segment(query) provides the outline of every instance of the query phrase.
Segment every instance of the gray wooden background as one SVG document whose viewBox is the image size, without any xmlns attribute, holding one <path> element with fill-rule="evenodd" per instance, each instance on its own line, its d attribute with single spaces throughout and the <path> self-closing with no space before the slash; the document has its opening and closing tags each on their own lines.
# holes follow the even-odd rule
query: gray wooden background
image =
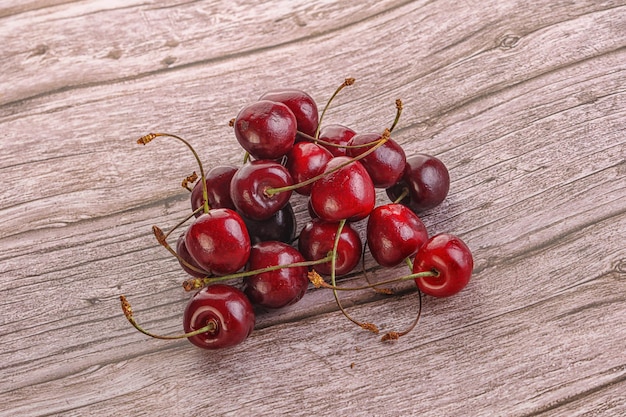
<svg viewBox="0 0 626 417">
<path fill-rule="evenodd" d="M 626 414 L 626 1 L 583 0 L 343 1 L 335 0 L 255 1 L 113 1 L 3 0 L 0 4 L 0 416 L 222 416 L 617 416 Z M 117 298 L 125 293 L 145 327 L 164 333 L 179 333 L 187 295 L 180 286 L 185 277 L 172 257 L 154 242 L 150 226 L 171 227 L 188 212 L 188 194 L 178 183 L 195 168 L 193 158 L 182 145 L 162 139 L 142 148 L 134 140 L 154 130 L 180 134 L 196 146 L 206 166 L 240 162 L 243 155 L 227 122 L 243 107 L 271 88 L 292 87 L 308 91 L 321 106 L 345 77 L 356 77 L 356 84 L 341 93 L 325 121 L 346 124 L 358 131 L 379 131 L 391 122 L 397 97 L 404 101 L 405 111 L 393 137 L 410 153 L 436 154 L 450 169 L 452 187 L 446 203 L 422 215 L 430 233 L 450 232 L 461 236 L 473 250 L 476 270 L 466 290 L 449 299 L 425 298 L 421 322 L 415 330 L 395 343 L 385 343 L 344 319 L 326 290 L 311 290 L 301 302 L 283 311 L 260 313 L 256 330 L 245 343 L 228 351 L 204 352 L 185 341 L 155 341 L 135 331 L 124 319 Z M 414 291 L 389 298 L 365 292 L 344 295 L 350 313 L 388 330 L 401 329 L 413 320 L 417 305 Z M 405 273 L 377 268 L 369 256 L 366 264 L 375 280 Z M 307 220 L 305 199 L 294 199 L 300 226 Z"/>
</svg>

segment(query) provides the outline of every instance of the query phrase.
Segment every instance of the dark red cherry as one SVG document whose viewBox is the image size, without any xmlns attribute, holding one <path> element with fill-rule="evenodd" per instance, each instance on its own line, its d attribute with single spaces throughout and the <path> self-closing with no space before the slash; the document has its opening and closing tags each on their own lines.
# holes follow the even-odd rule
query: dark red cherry
<svg viewBox="0 0 626 417">
<path fill-rule="evenodd" d="M 246 278 L 244 292 L 252 303 L 262 307 L 275 309 L 284 307 L 295 303 L 301 299 L 308 287 L 308 267 L 288 267 L 251 276 Z M 304 257 L 294 248 L 286 243 L 273 241 L 259 242 L 252 247 L 247 269 L 250 271 L 278 265 L 286 265 L 305 261 Z"/>
<path fill-rule="evenodd" d="M 436 157 L 424 154 L 417 154 L 407 158 L 407 162 L 402 179 L 399 183 L 387 189 L 387 194 L 392 201 L 396 201 L 406 188 L 409 192 L 408 196 L 400 201 L 403 204 L 408 206 L 413 210 L 417 212 L 427 210 L 435 207 L 440 204 L 444 200 L 448 193 L 450 184 L 450 179 L 448 171 L 444 164 Z"/>
<path fill-rule="evenodd" d="M 176 252 L 178 256 L 188 263 L 197 268 L 201 270 L 204 269 L 199 266 L 195 260 L 191 256 L 188 251 L 186 247 L 185 240 L 185 234 L 182 234 L 177 241 L 176 248 Z M 190 268 L 179 260 L 179 262 L 183 270 L 192 276 L 201 278 L 210 275 L 209 271 L 200 272 Z"/>
<path fill-rule="evenodd" d="M 318 260 L 324 258 L 332 251 L 338 228 L 338 222 L 325 222 L 318 219 L 314 219 L 305 225 L 299 236 L 298 247 L 301 254 L 308 260 Z M 338 241 L 336 265 L 336 276 L 344 275 L 350 272 L 358 265 L 362 252 L 362 243 L 359 235 L 349 223 L 345 223 L 343 227 Z M 328 275 L 331 274 L 331 263 L 327 262 L 313 267 L 317 272 Z"/>
<path fill-rule="evenodd" d="M 206 179 L 208 202 L 210 208 L 227 208 L 236 210 L 230 196 L 230 184 L 232 177 L 237 170 L 237 166 L 221 165 L 213 167 L 206 175 Z M 194 211 L 204 204 L 203 196 L 202 181 L 197 181 L 193 189 L 190 197 L 192 210 Z M 197 218 L 202 212 L 195 213 Z"/>
<path fill-rule="evenodd" d="M 285 105 L 281 103 L 267 100 L 262 100 L 244 107 L 237 116 L 234 123 L 235 135 L 240 145 L 255 159 L 277 159 L 285 155 L 292 147 L 295 141 L 297 126 L 296 118 L 291 110 Z"/>
<path fill-rule="evenodd" d="M 317 144 L 309 142 L 297 142 L 287 155 L 285 166 L 289 171 L 295 183 L 299 183 L 310 179 L 323 172 L 326 165 L 333 157 L 332 153 L 323 147 Z M 296 192 L 303 195 L 309 195 L 313 184 L 311 184 L 294 189 Z"/>
<path fill-rule="evenodd" d="M 190 225 L 185 234 L 185 245 L 189 253 L 200 267 L 217 275 L 226 275 L 236 272 L 244 266 L 248 259 L 251 245 L 248 233 L 244 222 L 238 213 L 229 209 L 211 209 L 208 213 L 204 213 L 200 216 Z"/>
<path fill-rule="evenodd" d="M 355 131 L 345 126 L 337 124 L 323 126 L 320 131 L 319 139 L 328 142 L 339 145 L 347 145 L 351 138 L 356 135 Z M 321 145 L 328 149 L 334 156 L 347 156 L 347 148 L 327 145 Z"/>
<path fill-rule="evenodd" d="M 290 243 L 295 239 L 297 224 L 295 214 L 290 203 L 287 204 L 268 219 L 259 221 L 250 219 L 243 215 L 241 216 L 245 223 L 249 233 L 252 245 L 264 241 L 278 241 L 286 243 Z"/>
<path fill-rule="evenodd" d="M 360 162 L 354 161 L 316 181 L 311 190 L 310 200 L 313 209 L 320 219 L 331 222 L 346 219 L 350 221 L 356 221 L 367 217 L 375 205 L 376 197 L 374 186 L 368 173 Z M 347 157 L 335 157 L 326 164 L 325 173 L 351 160 Z"/>
<path fill-rule="evenodd" d="M 206 326 L 212 326 L 213 330 L 187 338 L 191 343 L 201 348 L 211 350 L 232 347 L 241 343 L 250 335 L 255 325 L 255 315 L 252 305 L 243 292 L 234 287 L 223 284 L 215 284 L 200 290 L 190 299 L 184 311 L 183 324 L 186 333 L 201 329 Z"/>
<path fill-rule="evenodd" d="M 386 204 L 375 208 L 370 214 L 367 225 L 367 243 L 371 253 L 376 262 L 382 266 L 391 267 L 398 265 L 408 257 L 412 257 L 428 239 L 428 234 L 425 226 L 419 217 L 407 207 L 401 204 Z"/>
<path fill-rule="evenodd" d="M 297 130 L 310 136 L 314 136 L 318 126 L 318 108 L 312 97 L 303 91 L 295 89 L 285 89 L 283 90 L 277 90 L 268 92 L 261 96 L 260 100 L 266 100 L 283 103 L 293 112 L 297 122 Z"/>
<path fill-rule="evenodd" d="M 271 188 L 278 188 L 293 185 L 293 180 L 287 169 L 283 166 L 276 162 L 267 160 L 256 160 L 241 166 L 232 178 L 230 188 L 231 198 L 238 211 L 247 217 L 254 220 L 265 220 L 270 218 L 278 211 L 287 204 L 292 193 L 291 191 L 285 191 L 270 195 L 265 192 Z"/>
<path fill-rule="evenodd" d="M 473 268 L 473 259 L 470 249 L 460 238 L 450 234 L 439 234 L 430 238 L 417 252 L 413 266 L 413 273 L 430 271 L 437 272 L 438 276 L 428 276 L 415 279 L 417 286 L 423 293 L 437 297 L 446 297 L 456 294 L 466 286 L 470 279 Z"/>
<path fill-rule="evenodd" d="M 406 163 L 406 158 L 405 153 L 401 146 L 392 139 L 388 139 L 384 144 L 368 155 L 358 161 L 366 168 L 376 188 L 387 188 L 397 183 L 401 178 L 405 169 Z M 382 135 L 375 133 L 356 134 L 347 144 L 351 146 L 370 144 L 374 145 L 377 140 L 378 141 L 382 139 Z M 351 157 L 356 157 L 367 151 L 370 147 L 359 147 L 357 148 L 347 148 L 347 155 Z"/>
</svg>

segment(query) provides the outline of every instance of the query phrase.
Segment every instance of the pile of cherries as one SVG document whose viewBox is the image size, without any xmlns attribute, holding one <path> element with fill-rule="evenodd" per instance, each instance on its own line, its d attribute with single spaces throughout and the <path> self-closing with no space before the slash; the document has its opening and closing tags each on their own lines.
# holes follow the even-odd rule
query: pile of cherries
<svg viewBox="0 0 626 417">
<path fill-rule="evenodd" d="M 440 160 L 427 154 L 417 154 L 407 157 L 403 148 L 390 137 L 402 111 L 402 101 L 396 101 L 396 116 L 391 127 L 380 132 L 359 133 L 343 125 L 320 125 L 332 100 L 340 90 L 354 82 L 350 77 L 337 89 L 320 115 L 315 101 L 305 92 L 292 89 L 268 92 L 241 110 L 231 122 L 237 141 L 246 152 L 242 166 L 220 165 L 205 173 L 201 161 L 192 146 L 178 135 L 153 133 L 138 139 L 144 145 L 158 137 L 173 138 L 185 144 L 196 158 L 200 172 L 185 178 L 182 185 L 190 191 L 191 211 L 187 217 L 166 234 L 155 225 L 153 230 L 158 242 L 175 256 L 189 277 L 182 285 L 187 291 L 195 291 L 185 309 L 183 319 L 184 334 L 169 336 L 154 334 L 143 329 L 135 320 L 130 304 L 124 296 L 120 297 L 125 316 L 138 331 L 160 339 L 186 338 L 196 346 L 207 349 L 227 348 L 243 342 L 255 328 L 255 306 L 265 309 L 278 309 L 296 303 L 304 296 L 310 284 L 331 289 L 340 309 L 346 317 L 365 329 L 378 333 L 376 325 L 354 320 L 342 307 L 337 291 L 369 289 L 392 294 L 385 284 L 402 281 L 414 281 L 421 300 L 421 293 L 437 297 L 451 296 L 466 287 L 472 273 L 473 259 L 470 250 L 462 240 L 451 234 L 429 235 L 417 213 L 438 206 L 447 196 L 450 183 L 448 171 Z M 406 262 L 411 273 L 382 282 L 370 283 L 363 268 L 368 284 L 352 288 L 337 285 L 336 278 L 354 271 L 367 249 L 380 266 L 391 268 Z M 291 198 L 308 198 L 310 221 L 298 231 Z M 410 331 L 419 320 L 419 313 L 412 325 L 403 332 L 387 332 L 382 340 L 394 340 Z M 173 248 L 168 242 L 171 233 L 189 222 Z M 391 202 L 376 206 L 377 189 L 384 189 Z M 354 223 L 366 219 L 367 224 L 364 242 Z"/>
</svg>

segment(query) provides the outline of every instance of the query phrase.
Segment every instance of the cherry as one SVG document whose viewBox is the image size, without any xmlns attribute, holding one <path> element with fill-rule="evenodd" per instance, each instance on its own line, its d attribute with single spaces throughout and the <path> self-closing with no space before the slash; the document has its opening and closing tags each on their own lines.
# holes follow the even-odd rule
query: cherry
<svg viewBox="0 0 626 417">
<path fill-rule="evenodd" d="M 371 254 L 378 264 L 385 267 L 392 267 L 398 265 L 408 257 L 413 256 L 428 239 L 428 234 L 426 228 L 420 218 L 407 207 L 401 204 L 391 204 L 376 207 L 370 214 L 367 225 L 367 241 Z"/>
<path fill-rule="evenodd" d="M 302 182 L 312 178 L 322 173 L 326 165 L 333 157 L 332 153 L 325 148 L 317 144 L 308 142 L 297 142 L 287 155 L 285 166 L 289 171 L 295 183 Z M 303 195 L 309 195 L 313 184 L 309 184 L 295 189 L 296 192 Z"/>
<path fill-rule="evenodd" d="M 435 207 L 441 203 L 448 194 L 450 183 L 450 179 L 448 171 L 444 164 L 436 157 L 424 154 L 417 154 L 407 158 L 407 163 L 401 181 L 386 190 L 387 194 L 392 201 L 396 201 L 401 195 L 405 189 L 408 190 L 408 195 L 399 202 L 408 206 L 413 210 L 417 212 L 427 210 Z"/>
<path fill-rule="evenodd" d="M 288 267 L 261 273 L 246 278 L 244 291 L 252 303 L 267 308 L 278 309 L 293 304 L 300 300 L 308 288 L 308 268 L 303 266 L 297 267 Z M 259 242 L 252 247 L 247 269 L 252 270 L 260 269 L 275 265 L 287 265 L 305 261 L 304 257 L 297 250 L 286 243 L 273 241 Z"/>
<path fill-rule="evenodd" d="M 325 222 L 319 219 L 314 219 L 305 225 L 300 234 L 298 244 L 299 250 L 307 260 L 316 260 L 324 258 L 332 251 L 338 228 L 338 222 Z M 350 224 L 346 223 L 343 227 L 340 234 L 337 249 L 337 255 L 335 267 L 335 274 L 338 276 L 347 274 L 355 268 L 359 261 L 362 253 L 362 244 L 359 235 L 356 231 Z M 331 261 L 316 266 L 316 270 L 321 274 L 331 275 Z"/>
<path fill-rule="evenodd" d="M 363 165 L 369 174 L 376 188 L 387 188 L 397 183 L 402 177 L 406 164 L 406 157 L 404 151 L 400 145 L 392 139 L 388 139 L 386 142 L 372 153 L 360 160 Z M 382 139 L 382 135 L 375 133 L 367 133 L 354 135 L 348 143 L 349 146 L 353 146 L 362 145 L 370 143 L 373 145 Z M 355 157 L 360 155 L 367 151 L 368 147 L 352 147 L 347 149 L 347 155 L 351 157 Z"/>
<path fill-rule="evenodd" d="M 289 202 L 269 219 L 259 221 L 250 219 L 243 215 L 241 216 L 245 223 L 249 233 L 251 243 L 254 244 L 264 241 L 278 241 L 286 243 L 291 243 L 295 237 L 297 225 L 294 210 Z"/>
<path fill-rule="evenodd" d="M 244 221 L 235 211 L 228 209 L 212 209 L 208 213 L 204 213 L 200 216 L 190 225 L 185 234 L 185 245 L 190 255 L 201 268 L 218 275 L 224 275 L 232 273 L 242 268 L 248 260 L 251 245 L 250 240 Z"/>
<path fill-rule="evenodd" d="M 347 157 L 333 157 L 325 167 L 324 172 L 328 172 L 335 169 L 343 164 L 347 164 L 313 183 L 310 197 L 312 208 L 320 219 L 332 222 L 344 219 L 351 221 L 356 221 L 367 217 L 375 205 L 376 197 L 374 186 L 368 173 L 359 161 L 352 161 Z"/>
<path fill-rule="evenodd" d="M 189 301 L 184 311 L 183 322 L 185 332 L 189 333 L 204 328 L 209 328 L 204 332 L 188 337 L 189 342 L 201 348 L 211 350 L 231 347 L 241 343 L 248 337 L 254 328 L 255 322 L 255 315 L 252 305 L 243 292 L 232 286 L 221 284 L 216 284 L 200 289 Z"/>
<path fill-rule="evenodd" d="M 209 271 L 204 271 L 202 267 L 192 258 L 188 251 L 186 247 L 185 240 L 185 234 L 182 234 L 177 241 L 176 248 L 176 252 L 179 258 L 179 262 L 184 271 L 193 276 L 201 278 L 211 274 Z M 186 262 L 197 269 L 193 269 L 183 263 L 183 261 Z M 198 271 L 198 269 L 202 271 Z"/>
<path fill-rule="evenodd" d="M 209 207 L 214 208 L 227 208 L 235 210 L 235 207 L 230 196 L 230 184 L 232 177 L 238 168 L 230 165 L 219 165 L 211 169 L 206 175 L 206 183 Z M 203 192 L 202 186 L 202 182 L 198 181 L 193 188 L 190 199 L 193 212 L 203 205 L 204 201 L 202 196 Z M 200 216 L 201 212 L 196 212 L 196 217 Z"/>
<path fill-rule="evenodd" d="M 286 89 L 282 90 L 277 90 L 268 92 L 261 96 L 259 100 L 266 100 L 283 103 L 292 111 L 296 119 L 298 131 L 310 136 L 314 136 L 318 126 L 318 109 L 316 104 L 312 97 L 303 91 L 295 89 Z M 300 138 L 299 134 L 296 139 Z"/>
<path fill-rule="evenodd" d="M 321 144 L 335 156 L 347 156 L 347 151 L 345 147 L 340 147 L 347 145 L 351 138 L 356 135 L 355 131 L 345 126 L 337 124 L 333 124 L 327 125 L 321 128 L 319 136 L 320 141 L 327 142 L 331 144 L 335 144 L 340 146 L 333 146 L 323 143 Z"/>
<path fill-rule="evenodd" d="M 231 198 L 238 211 L 247 217 L 254 220 L 265 220 L 270 218 L 279 210 L 287 204 L 292 193 L 291 191 L 285 191 L 269 194 L 268 189 L 285 187 L 293 185 L 293 180 L 288 170 L 277 162 L 266 160 L 257 160 L 245 164 L 235 173 L 231 181 L 230 192 Z"/>
<path fill-rule="evenodd" d="M 425 276 L 416 278 L 415 281 L 418 287 L 423 293 L 437 297 L 446 297 L 456 294 L 466 286 L 470 279 L 473 268 L 473 259 L 470 249 L 461 239 L 451 234 L 442 233 L 431 237 L 418 251 L 415 257 L 413 267 L 413 273 L 432 271 L 436 272 L 434 276 Z"/>
<path fill-rule="evenodd" d="M 297 121 L 295 115 L 285 104 L 267 100 L 262 100 L 244 107 L 237 116 L 234 123 L 235 136 L 242 147 L 252 156 L 256 159 L 277 159 L 286 154 L 294 145 L 297 129 Z"/>
</svg>

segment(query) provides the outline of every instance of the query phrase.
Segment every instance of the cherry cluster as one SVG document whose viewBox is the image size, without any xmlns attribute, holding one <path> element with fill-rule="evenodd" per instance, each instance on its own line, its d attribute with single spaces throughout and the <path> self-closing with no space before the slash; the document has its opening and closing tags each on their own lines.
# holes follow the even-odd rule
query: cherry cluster
<svg viewBox="0 0 626 417">
<path fill-rule="evenodd" d="M 162 339 L 186 338 L 196 346 L 207 349 L 231 347 L 244 341 L 255 327 L 255 306 L 265 309 L 278 309 L 296 303 L 304 296 L 310 284 L 332 290 L 342 314 L 363 328 L 378 334 L 377 325 L 355 320 L 342 307 L 337 291 L 369 289 L 384 293 L 393 293 L 384 285 L 401 281 L 414 281 L 421 300 L 421 293 L 437 297 L 451 296 L 466 287 L 472 273 L 473 259 L 468 246 L 456 236 L 447 233 L 430 236 L 417 213 L 436 207 L 447 197 L 450 183 L 448 170 L 438 158 L 425 154 L 406 155 L 402 148 L 391 136 L 402 111 L 402 101 L 396 100 L 396 116 L 391 126 L 381 132 L 358 134 L 348 127 L 337 124 L 322 126 L 323 117 L 334 97 L 345 87 L 354 84 L 354 79 L 348 78 L 333 94 L 321 113 L 311 96 L 302 91 L 292 89 L 268 92 L 242 109 L 230 123 L 238 142 L 246 152 L 242 166 L 220 165 L 205 173 L 199 157 L 189 142 L 173 134 L 153 133 L 140 138 L 137 142 L 144 145 L 159 137 L 167 137 L 180 141 L 190 149 L 197 161 L 201 176 L 194 173 L 183 180 L 183 186 L 190 191 L 191 210 L 187 217 L 167 233 L 153 225 L 153 230 L 158 242 L 174 255 L 189 278 L 182 284 L 186 290 L 195 292 L 185 308 L 183 319 L 184 334 L 169 336 L 154 334 L 142 328 L 135 319 L 130 304 L 124 296 L 120 297 L 125 316 L 136 329 L 147 335 Z M 371 283 L 363 267 L 368 284 L 358 287 L 337 286 L 336 278 L 349 273 L 356 268 L 367 250 L 380 266 L 391 268 L 406 262 L 411 273 L 382 282 Z M 294 195 L 308 199 L 310 220 L 298 231 L 291 202 Z M 382 340 L 394 340 L 410 331 L 419 319 L 419 315 L 406 331 L 385 333 Z M 168 242 L 171 233 L 190 221 L 173 248 Z M 384 189 L 391 202 L 376 206 L 377 189 Z M 355 226 L 355 221 L 367 221 L 364 242 Z"/>
</svg>

